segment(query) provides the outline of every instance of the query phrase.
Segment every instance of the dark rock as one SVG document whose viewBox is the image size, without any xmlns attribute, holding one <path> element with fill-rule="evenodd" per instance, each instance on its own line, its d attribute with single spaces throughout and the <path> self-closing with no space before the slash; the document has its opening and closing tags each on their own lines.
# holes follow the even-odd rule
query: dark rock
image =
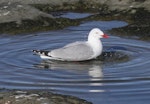
<svg viewBox="0 0 150 104">
<path fill-rule="evenodd" d="M 78 21 L 74 21 L 69 19 L 62 18 L 58 19 L 54 19 L 46 17 L 38 16 L 40 17 L 35 18 L 37 19 L 32 20 L 30 19 L 22 20 L 21 23 L 11 22 L 1 23 L 0 26 L 0 33 L 14 34 L 27 33 L 31 32 L 46 31 L 54 29 L 61 29 L 67 26 L 74 25 L 80 24 L 79 23 Z"/>
<path fill-rule="evenodd" d="M 0 6 L 0 21 L 1 19 L 0 23 L 12 22 L 14 21 L 19 24 L 21 24 L 22 19 L 23 20 L 27 20 L 28 19 L 32 20 L 39 16 L 47 17 L 49 18 L 53 18 L 53 16 L 51 15 L 38 10 L 38 9 L 35 8 L 25 4 L 23 4 L 16 2 L 11 3 L 9 2 L 3 2 L 5 3 L 1 3 Z"/>
<path fill-rule="evenodd" d="M 42 91 L 8 91 L 10 92 L 6 91 L 5 92 L 1 92 L 0 95 L 0 104 L 92 104 L 92 103 L 76 97 L 64 95 L 51 93 L 50 92 Z"/>
<path fill-rule="evenodd" d="M 123 27 L 119 28 L 115 28 L 111 30 L 111 32 L 117 34 L 121 36 L 126 36 L 130 37 L 129 36 L 133 38 L 144 40 L 150 40 L 150 22 L 149 20 L 150 16 L 150 11 L 149 13 L 146 9 L 145 11 L 144 8 L 139 8 L 135 10 L 138 11 L 134 14 L 131 14 L 130 17 L 130 22 L 128 26 Z"/>
<path fill-rule="evenodd" d="M 41 31 L 45 31 L 55 29 L 60 29 L 68 26 L 81 24 L 79 23 L 86 20 L 110 20 L 115 19 L 124 20 L 130 23 L 129 24 L 129 25 L 125 27 L 116 29 L 113 29 L 114 32 L 130 36 L 137 36 L 141 38 L 139 39 L 148 39 L 149 35 L 150 28 L 149 24 L 150 24 L 149 20 L 150 16 L 150 1 L 148 0 L 85 0 L 57 0 L 53 1 L 47 0 L 15 0 L 1 0 L 0 3 L 0 33 L 15 34 L 33 32 Z M 56 11 L 69 11 L 75 11 L 86 12 L 84 11 L 95 13 L 95 15 L 93 15 L 87 18 L 84 18 L 76 20 L 72 20 L 65 18 L 57 18 L 53 17 L 50 13 Z"/>
</svg>

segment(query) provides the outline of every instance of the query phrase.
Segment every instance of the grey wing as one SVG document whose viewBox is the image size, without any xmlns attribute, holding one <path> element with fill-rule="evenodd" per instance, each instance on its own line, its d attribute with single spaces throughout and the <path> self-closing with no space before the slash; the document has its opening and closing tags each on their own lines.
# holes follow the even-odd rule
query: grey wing
<svg viewBox="0 0 150 104">
<path fill-rule="evenodd" d="M 74 61 L 78 61 L 87 60 L 91 58 L 93 54 L 93 50 L 92 49 L 87 43 L 81 43 L 79 44 L 80 43 L 72 45 L 69 46 L 69 45 L 62 48 L 56 49 L 51 51 L 50 55 L 53 57 L 65 60 Z"/>
<path fill-rule="evenodd" d="M 82 44 L 86 44 L 86 42 L 80 41 L 76 41 L 78 42 L 74 42 L 66 45 L 63 47 L 68 47 L 77 45 Z"/>
</svg>

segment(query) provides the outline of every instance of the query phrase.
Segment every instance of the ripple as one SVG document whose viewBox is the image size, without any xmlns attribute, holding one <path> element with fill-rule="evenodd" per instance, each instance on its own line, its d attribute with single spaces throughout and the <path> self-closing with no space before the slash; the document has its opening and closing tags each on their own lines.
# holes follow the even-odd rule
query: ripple
<svg viewBox="0 0 150 104">
<path fill-rule="evenodd" d="M 48 61 L 42 61 L 39 57 L 34 55 L 31 51 L 33 49 L 43 49 L 50 50 L 56 48 L 61 47 L 68 43 L 79 40 L 83 40 L 87 38 L 86 34 L 89 29 L 93 27 L 97 26 L 105 30 L 112 28 L 116 25 L 120 26 L 127 25 L 123 22 L 119 22 L 115 21 L 107 23 L 106 21 L 100 22 L 95 21 L 91 22 L 84 23 L 79 26 L 75 27 L 70 27 L 63 30 L 54 31 L 32 34 L 24 36 L 0 36 L 0 50 L 1 48 L 0 56 L 1 60 L 0 61 L 0 88 L 13 89 L 30 89 L 49 90 L 65 94 L 73 95 L 84 98 L 97 104 L 101 102 L 107 103 L 103 100 L 107 98 L 108 103 L 112 102 L 117 103 L 123 101 L 127 103 L 129 98 L 129 101 L 136 101 L 136 99 L 140 99 L 148 100 L 150 88 L 149 82 L 150 78 L 150 68 L 150 43 L 148 42 L 141 41 L 129 39 L 125 39 L 118 37 L 110 35 L 110 39 L 102 39 L 104 50 L 102 55 L 96 59 L 90 61 L 80 62 L 70 62 Z M 103 23 L 109 24 L 109 27 L 105 26 L 103 27 Z"/>
</svg>

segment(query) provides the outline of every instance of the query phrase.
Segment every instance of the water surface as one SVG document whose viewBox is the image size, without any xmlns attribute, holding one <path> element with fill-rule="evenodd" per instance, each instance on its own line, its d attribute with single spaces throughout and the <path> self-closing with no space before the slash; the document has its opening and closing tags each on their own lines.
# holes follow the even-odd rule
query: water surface
<svg viewBox="0 0 150 104">
<path fill-rule="evenodd" d="M 137 40 L 127 39 L 121 38 L 109 33 L 108 30 L 119 27 L 127 25 L 127 23 L 122 21 L 91 21 L 87 22 L 83 22 L 80 26 L 74 26 L 66 28 L 62 30 L 52 31 L 22 35 L 11 36 L 9 35 L 0 35 L 0 59 L 0 88 L 11 89 L 35 89 L 52 91 L 58 93 L 76 96 L 87 100 L 93 102 L 93 104 L 148 104 L 150 101 L 150 43 L 142 41 Z M 116 52 L 117 58 L 112 57 L 110 55 L 108 60 L 95 59 L 95 60 L 84 62 L 62 62 L 52 61 L 48 62 L 42 61 L 39 57 L 34 55 L 31 51 L 33 49 L 42 49 L 49 50 L 61 47 L 68 43 L 87 39 L 87 35 L 90 29 L 95 27 L 100 28 L 111 37 L 108 39 L 102 39 L 103 44 L 104 48 L 104 52 L 109 51 Z M 129 57 L 126 59 L 120 58 L 122 54 Z"/>
</svg>

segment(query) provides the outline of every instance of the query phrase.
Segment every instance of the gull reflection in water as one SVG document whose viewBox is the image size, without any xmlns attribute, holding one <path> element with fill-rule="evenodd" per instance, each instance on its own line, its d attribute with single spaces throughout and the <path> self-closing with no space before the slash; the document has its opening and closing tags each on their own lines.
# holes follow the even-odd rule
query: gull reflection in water
<svg viewBox="0 0 150 104">
<path fill-rule="evenodd" d="M 103 76 L 102 67 L 102 62 L 98 60 L 87 61 L 81 62 L 69 62 L 57 61 L 53 61 L 45 60 L 43 61 L 39 64 L 35 65 L 35 67 L 42 69 L 58 70 L 68 70 L 70 73 L 70 71 L 75 72 L 79 73 L 77 74 L 88 75 L 88 79 L 86 79 L 86 81 L 88 80 L 88 86 L 91 86 L 91 88 L 87 91 L 92 92 L 104 92 L 104 90 L 99 89 L 101 88 L 96 88 L 103 85 L 102 80 Z"/>
</svg>

